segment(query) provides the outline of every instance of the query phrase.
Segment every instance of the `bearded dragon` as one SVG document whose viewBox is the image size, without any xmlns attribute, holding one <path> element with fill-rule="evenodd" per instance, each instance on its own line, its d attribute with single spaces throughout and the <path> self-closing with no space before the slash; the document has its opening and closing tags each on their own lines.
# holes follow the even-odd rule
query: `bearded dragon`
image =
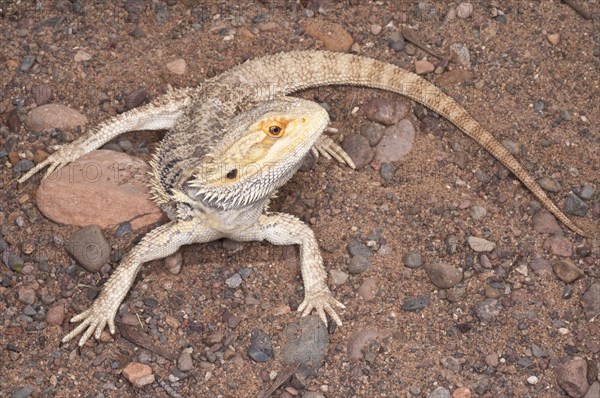
<svg viewBox="0 0 600 398">
<path fill-rule="evenodd" d="M 93 335 L 98 339 L 107 324 L 112 335 L 115 331 L 114 317 L 143 263 L 172 255 L 182 246 L 227 238 L 238 241 L 268 241 L 276 245 L 299 245 L 302 278 L 304 283 L 304 300 L 297 309 L 305 316 L 314 309 L 326 324 L 328 314 L 337 325 L 342 323 L 335 309 L 345 307 L 333 297 L 326 283 L 326 274 L 315 235 L 309 227 L 292 215 L 268 212 L 269 201 L 273 194 L 295 174 L 306 154 L 315 151 L 354 167 L 352 160 L 341 148 L 323 133 L 329 122 L 328 112 L 315 103 L 286 95 L 306 88 L 329 85 L 365 86 L 394 92 L 420 103 L 446 118 L 489 152 L 512 172 L 550 212 L 576 233 L 586 236 L 546 195 L 535 181 L 497 140 L 452 99 L 422 77 L 388 63 L 356 55 L 323 51 L 299 51 L 277 54 L 246 62 L 193 88 L 185 88 L 169 92 L 148 105 L 128 111 L 101 124 L 77 140 L 59 149 L 20 178 L 21 183 L 48 165 L 46 175 L 104 144 L 122 133 L 137 130 L 168 130 L 151 161 L 150 189 L 156 202 L 171 220 L 148 233 L 126 256 L 89 309 L 72 318 L 71 322 L 81 322 L 61 340 L 65 342 L 81 333 L 80 347 Z"/>
</svg>

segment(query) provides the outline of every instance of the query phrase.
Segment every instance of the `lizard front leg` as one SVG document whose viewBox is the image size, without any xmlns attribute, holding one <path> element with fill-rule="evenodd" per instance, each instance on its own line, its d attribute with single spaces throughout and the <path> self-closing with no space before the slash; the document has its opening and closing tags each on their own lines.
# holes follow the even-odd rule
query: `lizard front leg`
<svg viewBox="0 0 600 398">
<path fill-rule="evenodd" d="M 102 123 L 88 133 L 69 144 L 60 147 L 59 149 L 19 178 L 18 182 L 22 183 L 43 168 L 48 166 L 45 177 L 55 170 L 102 146 L 107 142 L 121 134 L 131 131 L 144 130 L 160 130 L 172 128 L 180 117 L 190 100 L 189 89 L 181 89 L 170 93 L 145 106 L 131 110 Z"/>
<path fill-rule="evenodd" d="M 341 325 L 342 321 L 333 307 L 344 308 L 346 307 L 333 297 L 326 283 L 326 274 L 317 241 L 312 230 L 304 223 L 295 217 L 284 213 L 273 213 L 266 215 L 262 215 L 257 224 L 243 231 L 228 236 L 232 239 L 242 241 L 266 240 L 275 245 L 299 244 L 301 272 L 305 288 L 304 300 L 297 309 L 306 317 L 314 308 L 323 322 L 327 325 L 326 314 L 329 314 L 336 324 Z"/>
<path fill-rule="evenodd" d="M 111 335 L 115 332 L 114 318 L 119 306 L 128 292 L 142 264 L 149 261 L 166 257 L 174 253 L 183 245 L 207 242 L 220 238 L 221 234 L 203 225 L 200 219 L 192 219 L 188 221 L 173 221 L 151 231 L 128 253 L 123 262 L 110 277 L 99 296 L 89 309 L 72 318 L 71 322 L 82 322 L 63 338 L 61 342 L 66 342 L 85 330 L 77 345 L 82 346 L 93 333 L 98 340 L 104 328 L 108 324 Z"/>
</svg>

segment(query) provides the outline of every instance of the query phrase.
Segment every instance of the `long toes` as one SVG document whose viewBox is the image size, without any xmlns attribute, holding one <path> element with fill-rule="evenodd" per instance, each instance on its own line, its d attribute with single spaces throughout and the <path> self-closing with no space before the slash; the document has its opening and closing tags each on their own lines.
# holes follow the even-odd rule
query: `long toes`
<svg viewBox="0 0 600 398">
<path fill-rule="evenodd" d="M 87 318 L 89 313 L 90 313 L 90 310 L 88 309 L 77 315 L 72 318 L 71 318 L 70 322 L 72 323 L 77 322 L 83 320 Z M 79 325 L 78 328 L 82 326 L 80 325 Z M 76 328 L 75 330 L 77 330 Z"/>
<path fill-rule="evenodd" d="M 62 342 L 67 342 L 80 333 L 88 326 L 90 322 L 89 319 L 85 319 L 85 320 L 69 333 L 67 335 L 63 337 Z M 73 320 L 70 321 L 73 322 Z"/>
<path fill-rule="evenodd" d="M 302 312 L 301 316 L 303 316 L 303 317 L 308 315 L 312 312 L 313 308 L 314 308 L 312 304 L 308 304 L 304 309 Z"/>
<path fill-rule="evenodd" d="M 339 316 L 334 310 L 330 309 L 328 312 L 328 313 L 335 323 L 339 326 L 343 325 L 342 324 L 341 318 Z"/>
<path fill-rule="evenodd" d="M 319 317 L 325 325 L 326 327 L 328 324 L 327 318 L 325 312 L 322 307 L 318 307 L 317 310 L 317 312 Z"/>
<path fill-rule="evenodd" d="M 298 312 L 303 312 L 303 311 L 306 307 L 308 302 L 304 301 L 298 306 L 297 311 Z"/>
<path fill-rule="evenodd" d="M 114 316 L 112 316 L 109 320 L 108 322 L 109 328 L 110 333 L 113 335 L 115 334 L 115 327 Z"/>
<path fill-rule="evenodd" d="M 94 332 L 98 323 L 97 321 L 93 321 L 89 326 L 83 335 L 80 339 L 78 344 L 81 348 L 85 343 Z"/>
<path fill-rule="evenodd" d="M 108 322 L 104 319 L 103 319 L 99 321 L 95 329 L 95 331 L 94 336 L 96 340 L 99 340 L 102 332 L 107 323 Z"/>
</svg>

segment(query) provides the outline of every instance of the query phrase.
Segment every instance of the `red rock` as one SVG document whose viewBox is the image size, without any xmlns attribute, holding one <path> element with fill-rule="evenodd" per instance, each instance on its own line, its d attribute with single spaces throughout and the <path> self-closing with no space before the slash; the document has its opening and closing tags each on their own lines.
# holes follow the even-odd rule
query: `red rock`
<svg viewBox="0 0 600 398">
<path fill-rule="evenodd" d="M 142 387 L 149 384 L 153 383 L 155 381 L 155 377 L 152 373 L 150 366 L 135 362 L 130 362 L 122 371 L 123 376 L 133 385 L 137 387 Z"/>
<path fill-rule="evenodd" d="M 471 392 L 468 388 L 462 387 L 461 388 L 457 388 L 453 393 L 452 397 L 455 398 L 470 398 L 472 397 L 472 393 Z"/>
<path fill-rule="evenodd" d="M 348 342 L 348 347 L 347 351 L 350 359 L 358 359 L 362 357 L 362 352 L 365 347 L 370 343 L 375 340 L 384 336 L 384 333 L 375 329 L 369 329 L 367 330 L 362 330 L 354 333 L 349 337 Z"/>
<path fill-rule="evenodd" d="M 376 280 L 373 278 L 367 278 L 362 284 L 359 288 L 358 291 L 359 295 L 366 301 L 370 301 L 374 299 L 375 297 L 374 290 L 375 292 L 376 286 Z"/>
<path fill-rule="evenodd" d="M 410 106 L 409 102 L 401 98 L 395 99 L 376 98 L 363 106 L 362 108 L 366 118 L 371 121 L 376 122 L 388 126 L 394 125 L 399 122 L 407 116 L 410 110 Z"/>
<path fill-rule="evenodd" d="M 305 32 L 309 35 L 322 42 L 325 48 L 330 51 L 347 52 L 351 49 L 353 42 L 352 36 L 345 30 L 343 26 L 337 23 L 314 19 L 308 19 L 303 25 Z"/>
<path fill-rule="evenodd" d="M 186 73 L 187 69 L 186 61 L 184 59 L 180 58 L 175 60 L 168 63 L 167 63 L 166 67 L 169 72 L 179 75 L 183 75 Z"/>
<path fill-rule="evenodd" d="M 35 290 L 30 287 L 26 286 L 21 286 L 18 290 L 18 299 L 21 303 L 30 305 L 34 303 L 36 299 L 36 295 Z"/>
<path fill-rule="evenodd" d="M 556 219 L 554 215 L 548 211 L 544 209 L 536 213 L 533 218 L 533 227 L 535 231 L 545 233 L 554 233 L 561 232 L 562 230 Z"/>
<path fill-rule="evenodd" d="M 599 381 L 595 381 L 590 387 L 584 398 L 595 398 L 600 397 L 600 383 Z"/>
<path fill-rule="evenodd" d="M 570 397 L 577 398 L 583 397 L 587 392 L 589 388 L 587 377 L 587 363 L 585 359 L 576 356 L 575 358 L 556 368 L 556 376 L 558 383 Z"/>
<path fill-rule="evenodd" d="M 29 112 L 27 116 L 27 124 L 30 129 L 34 131 L 42 131 L 51 128 L 57 128 L 63 130 L 69 130 L 79 126 L 87 124 L 87 118 L 79 112 L 66 106 L 59 104 L 49 104 L 45 105 L 39 106 Z"/>
<path fill-rule="evenodd" d="M 560 236 L 553 236 L 546 240 L 544 244 L 545 248 L 553 254 L 559 256 L 566 257 L 570 257 L 572 254 L 572 246 L 570 242 L 564 237 Z"/>
<path fill-rule="evenodd" d="M 38 208 L 47 218 L 62 224 L 82 226 L 95 224 L 103 228 L 115 226 L 124 221 L 130 221 L 134 229 L 157 222 L 163 218 L 162 211 L 151 201 L 146 182 L 149 166 L 141 160 L 122 153 L 105 150 L 98 150 L 90 153 L 76 161 L 54 172 L 41 183 L 36 196 Z"/>
<path fill-rule="evenodd" d="M 428 276 L 431 281 L 436 287 L 444 289 L 448 289 L 456 285 L 462 281 L 463 277 L 463 271 L 449 264 L 445 263 L 433 263 L 431 264 L 426 264 L 425 269 Z"/>
<path fill-rule="evenodd" d="M 383 137 L 378 145 L 376 149 L 375 160 L 381 163 L 393 162 L 401 160 L 407 154 L 412 150 L 415 136 L 415 129 L 413 125 L 408 119 L 404 119 L 395 125 L 385 128 Z"/>
<path fill-rule="evenodd" d="M 423 60 L 416 61 L 415 64 L 415 73 L 419 74 L 419 75 L 433 72 L 435 70 L 435 66 L 430 62 L 426 59 L 421 59 Z"/>
<path fill-rule="evenodd" d="M 63 304 L 59 304 L 50 308 L 46 314 L 46 322 L 53 325 L 62 325 L 63 322 L 65 317 L 65 309 Z"/>
</svg>

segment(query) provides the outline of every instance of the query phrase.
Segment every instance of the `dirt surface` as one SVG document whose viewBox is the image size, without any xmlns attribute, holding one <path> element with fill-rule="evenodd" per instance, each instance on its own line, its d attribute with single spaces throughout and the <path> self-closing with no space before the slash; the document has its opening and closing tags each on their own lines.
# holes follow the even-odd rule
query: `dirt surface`
<svg viewBox="0 0 600 398">
<path fill-rule="evenodd" d="M 532 218 L 540 206 L 497 161 L 446 121 L 431 114 L 411 117 L 417 128 L 416 144 L 387 181 L 374 166 L 355 171 L 320 158 L 310 171 L 299 172 L 281 191 L 272 208 L 298 215 L 315 229 L 328 269 L 347 272 L 351 257 L 347 248 L 352 241 L 370 246 L 369 268 L 338 285 L 329 281 L 334 296 L 347 306 L 341 313 L 345 325 L 331 333 L 323 366 L 308 378 L 296 376 L 273 393 L 277 397 L 426 397 L 438 387 L 437 397 L 460 396 L 462 386 L 478 397 L 566 397 L 557 383 L 557 367 L 577 357 L 588 359 L 587 382 L 593 383 L 595 364 L 600 364 L 600 328 L 582 310 L 582 293 L 600 280 L 598 238 L 600 171 L 600 34 L 598 20 L 587 20 L 560 1 L 475 1 L 469 18 L 446 18 L 458 5 L 450 2 L 351 1 L 127 1 L 142 8 L 126 10 L 125 1 L 92 1 L 0 1 L 0 184 L 0 235 L 4 261 L 11 252 L 24 260 L 22 270 L 0 263 L 0 396 L 81 397 L 151 396 L 156 397 L 252 397 L 269 388 L 275 375 L 285 373 L 280 354 L 287 341 L 283 328 L 299 319 L 294 310 L 304 297 L 295 248 L 248 242 L 238 251 L 220 242 L 183 248 L 183 272 L 169 275 L 160 260 L 145 265 L 119 314 L 138 314 L 152 343 L 178 355 L 187 347 L 193 348 L 191 370 L 177 371 L 177 364 L 116 335 L 77 349 L 75 341 L 61 345 L 60 338 L 71 329 L 68 319 L 88 307 L 117 261 L 94 274 L 86 273 L 66 253 L 62 243 L 79 228 L 55 224 L 38 213 L 34 199 L 40 176 L 21 186 L 16 183 L 13 167 L 20 158 L 32 158 L 36 151 L 78 136 L 82 131 L 29 133 L 18 120 L 37 105 L 33 95 L 38 85 L 50 86 L 54 101 L 84 113 L 92 126 L 124 110 L 127 94 L 144 87 L 151 100 L 172 87 L 192 86 L 249 58 L 282 51 L 323 48 L 323 44 L 302 32 L 302 23 L 310 18 L 339 23 L 354 38 L 356 52 L 414 70 L 414 62 L 425 57 L 438 69 L 425 77 L 441 86 L 501 140 L 511 140 L 519 146 L 518 160 L 537 178 L 552 177 L 563 187 L 550 197 L 561 206 L 569 191 L 590 183 L 596 190 L 583 217 L 569 216 L 597 237 L 585 239 L 567 230 L 553 235 L 534 230 Z M 336 141 L 360 129 L 366 118 L 352 110 L 373 99 L 394 97 L 372 89 L 319 88 L 300 95 L 329 105 Z M 415 37 L 439 54 L 449 55 L 452 44 L 464 44 L 471 55 L 469 64 L 444 63 L 408 42 L 402 52 L 389 49 L 389 40 L 402 26 L 411 28 Z M 464 270 L 464 281 L 450 289 L 436 289 L 424 268 L 439 261 Z M 273 342 L 274 358 L 262 364 L 251 360 L 246 353 L 254 329 L 263 330 Z M 121 371 L 130 361 L 148 364 L 158 381 L 137 389 L 126 380 Z M 147 160 L 161 134 L 144 132 L 125 134 L 135 153 Z M 137 230 L 117 238 L 111 229 L 104 231 L 116 259 L 150 229 Z M 560 280 L 551 268 L 566 258 L 585 274 L 570 285 Z M 495 250 L 486 254 L 475 253 L 465 241 L 473 234 L 498 244 Z M 485 299 L 496 302 L 499 312 L 484 322 L 473 312 Z M 62 305 L 67 311 L 61 325 L 52 325 L 47 318 L 49 309 Z M 245 266 L 253 272 L 233 289 L 225 281 Z M 420 252 L 424 266 L 406 268 L 402 257 L 409 252 Z M 429 298 L 419 311 L 404 311 L 403 302 L 422 296 Z M 182 76 L 170 72 L 166 64 L 182 57 L 188 66 Z M 466 81 L 447 83 L 450 69 L 471 72 Z M 596 0 L 580 1 L 597 16 L 600 5 Z M 473 206 L 485 207 L 487 215 L 476 220 L 472 217 Z M 557 255 L 556 235 L 567 254 Z M 27 55 L 36 57 L 32 67 L 23 64 Z"/>
</svg>

